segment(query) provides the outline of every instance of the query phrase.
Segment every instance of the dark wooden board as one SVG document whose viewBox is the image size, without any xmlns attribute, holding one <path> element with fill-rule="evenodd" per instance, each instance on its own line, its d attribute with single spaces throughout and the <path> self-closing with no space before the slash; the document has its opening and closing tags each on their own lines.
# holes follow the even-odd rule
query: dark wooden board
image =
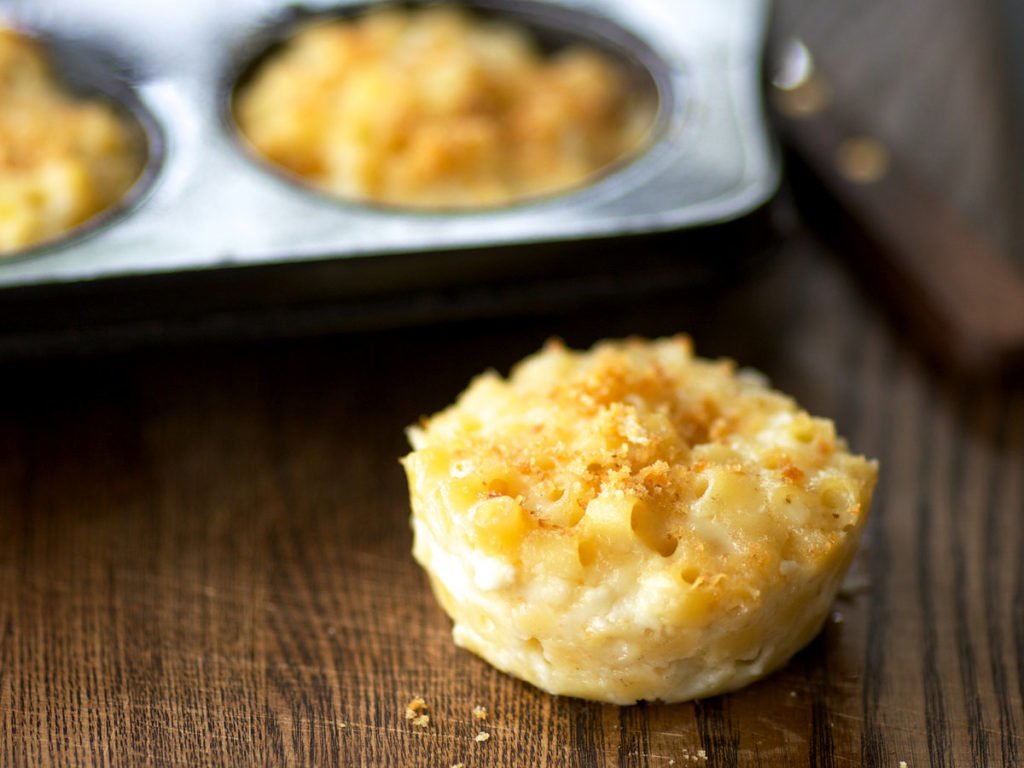
<svg viewBox="0 0 1024 768">
<path fill-rule="evenodd" d="M 126 354 L 0 364 L 0 766 L 154 765 L 584 766 L 929 765 L 1018 765 L 1024 750 L 1024 390 L 963 383 L 933 367 L 823 247 L 802 236 L 787 247 L 775 271 L 722 295 L 522 320 L 496 320 L 300 341 L 175 347 Z M 697 703 L 620 708 L 548 696 L 497 672 L 451 643 L 450 628 L 411 557 L 405 484 L 399 466 L 406 424 L 447 404 L 475 373 L 489 366 L 503 369 L 556 333 L 578 347 L 606 335 L 673 333 L 690 331 L 704 355 L 729 355 L 761 369 L 814 412 L 834 417 L 855 448 L 882 460 L 882 476 L 858 568 L 863 588 L 839 600 L 823 634 L 780 673 L 741 692 Z M 988 49 L 976 6 L 945 0 L 817 4 L 799 18 L 795 0 L 781 4 L 782 20 L 819 44 L 852 103 L 1001 246 L 1010 240 L 999 156 L 998 100 L 984 64 Z M 429 728 L 415 728 L 404 719 L 405 703 L 418 694 L 432 707 Z M 471 718 L 475 704 L 491 711 L 484 725 Z M 896 38 L 910 46 L 914 59 L 897 57 Z M 944 104 L 942 122 L 921 106 Z M 473 739 L 482 726 L 492 737 L 483 744 Z"/>
</svg>

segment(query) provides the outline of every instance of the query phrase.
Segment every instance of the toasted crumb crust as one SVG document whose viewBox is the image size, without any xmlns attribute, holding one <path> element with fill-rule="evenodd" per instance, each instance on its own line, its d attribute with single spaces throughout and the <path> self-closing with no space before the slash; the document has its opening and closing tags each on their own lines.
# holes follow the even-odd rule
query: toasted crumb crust
<svg viewBox="0 0 1024 768">
<path fill-rule="evenodd" d="M 430 574 L 436 594 L 455 622 L 455 640 L 510 672 L 554 692 L 622 702 L 654 698 L 678 700 L 738 686 L 780 665 L 818 631 L 863 529 L 876 471 L 875 463 L 849 453 L 830 421 L 811 417 L 786 396 L 769 389 L 758 375 L 737 371 L 731 362 L 696 359 L 687 337 L 606 342 L 585 353 L 571 352 L 555 341 L 516 367 L 507 381 L 490 372 L 476 379 L 454 406 L 409 430 L 414 449 L 404 460 L 410 483 L 416 556 Z"/>
</svg>

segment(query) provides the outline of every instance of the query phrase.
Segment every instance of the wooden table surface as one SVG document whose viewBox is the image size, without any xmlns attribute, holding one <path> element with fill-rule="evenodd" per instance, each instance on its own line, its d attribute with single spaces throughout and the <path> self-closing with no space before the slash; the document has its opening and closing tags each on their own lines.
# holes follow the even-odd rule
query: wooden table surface
<svg viewBox="0 0 1024 768">
<path fill-rule="evenodd" d="M 932 366 L 832 255 L 807 236 L 787 243 L 774 270 L 721 296 L 567 314 L 293 341 L 156 349 L 70 360 L 6 363 L 0 373 L 0 766 L 361 764 L 380 766 L 687 765 L 1018 765 L 1024 751 L 1024 392 L 962 383 Z M 697 703 L 617 707 L 551 697 L 505 676 L 451 644 L 450 627 L 411 558 L 406 489 L 396 458 L 406 450 L 403 427 L 449 402 L 474 373 L 491 366 L 502 369 L 555 334 L 580 347 L 604 335 L 691 332 L 702 354 L 731 356 L 761 369 L 814 412 L 833 417 L 856 449 L 882 460 L 881 480 L 857 570 L 861 588 L 840 599 L 821 636 L 778 674 L 743 691 Z M 1002 247 L 1014 238 L 990 21 L 981 5 L 945 0 L 789 1 L 780 5 L 780 27 L 806 36 L 851 108 Z M 417 694 L 430 705 L 430 727 L 415 728 L 404 719 L 405 704 Z M 474 705 L 488 707 L 488 722 L 473 721 Z"/>
</svg>

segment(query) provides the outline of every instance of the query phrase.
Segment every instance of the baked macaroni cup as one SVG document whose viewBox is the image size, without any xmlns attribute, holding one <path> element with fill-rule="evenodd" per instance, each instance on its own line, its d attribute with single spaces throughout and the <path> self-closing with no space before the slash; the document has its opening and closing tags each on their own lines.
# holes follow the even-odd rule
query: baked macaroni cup
<svg viewBox="0 0 1024 768">
<path fill-rule="evenodd" d="M 102 214 L 120 204 L 142 175 L 147 161 L 147 137 L 133 116 L 98 95 L 72 93 L 56 75 L 40 44 L 31 38 L 0 24 L 0 256 L 8 256 L 39 245 L 51 243 L 97 219 Z"/>
<path fill-rule="evenodd" d="M 611 54 L 585 42 L 547 50 L 530 30 L 509 18 L 448 5 L 412 7 L 388 5 L 341 17 L 319 17 L 299 27 L 253 66 L 238 85 L 232 99 L 233 118 L 250 151 L 290 177 L 342 200 L 425 211 L 487 209 L 560 193 L 584 184 L 643 149 L 651 135 L 659 103 L 653 81 L 638 85 L 634 74 Z"/>
<path fill-rule="evenodd" d="M 454 623 L 453 640 L 498 668 L 552 693 L 622 704 L 644 700 L 683 701 L 737 689 L 779 668 L 820 631 L 867 520 L 877 463 L 850 453 L 831 421 L 810 416 L 785 395 L 769 389 L 760 376 L 694 356 L 687 337 L 603 343 L 582 354 L 553 343 L 515 367 L 507 380 L 490 371 L 475 379 L 453 406 L 409 429 L 413 451 L 402 460 L 410 487 L 415 558 L 424 567 L 437 598 Z"/>
</svg>

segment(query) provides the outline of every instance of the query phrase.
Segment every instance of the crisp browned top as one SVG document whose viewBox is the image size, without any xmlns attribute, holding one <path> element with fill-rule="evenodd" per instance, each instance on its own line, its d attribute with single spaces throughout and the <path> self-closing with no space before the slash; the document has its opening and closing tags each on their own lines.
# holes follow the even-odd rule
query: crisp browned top
<svg viewBox="0 0 1024 768">
<path fill-rule="evenodd" d="M 414 493 L 424 498 L 424 512 L 437 536 L 463 539 L 466 545 L 542 575 L 548 570 L 584 583 L 600 583 L 615 568 L 667 570 L 686 587 L 678 596 L 724 612 L 728 604 L 754 599 L 762 587 L 829 558 L 834 548 L 861 529 L 874 485 L 875 463 L 849 453 L 829 420 L 811 417 L 789 398 L 768 388 L 756 374 L 736 371 L 729 361 L 713 362 L 693 357 L 689 339 L 677 337 L 655 341 L 604 342 L 587 353 L 572 352 L 555 342 L 516 367 L 508 381 L 491 372 L 476 379 L 455 405 L 410 430 L 415 452 L 405 459 Z"/>
</svg>

